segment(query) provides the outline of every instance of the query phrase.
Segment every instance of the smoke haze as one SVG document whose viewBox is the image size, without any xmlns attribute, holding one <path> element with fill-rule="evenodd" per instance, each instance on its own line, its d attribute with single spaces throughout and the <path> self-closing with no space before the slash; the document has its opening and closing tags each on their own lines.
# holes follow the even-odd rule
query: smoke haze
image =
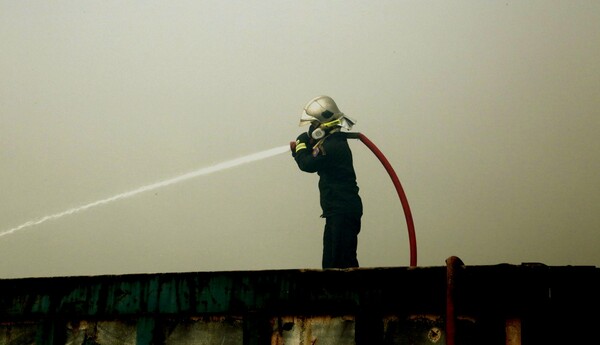
<svg viewBox="0 0 600 345">
<path fill-rule="evenodd" d="M 402 182 L 414 217 L 419 266 L 441 266 L 449 256 L 459 256 L 467 265 L 536 262 L 552 265 L 600 265 L 600 2 L 596 1 L 266 1 L 0 1 L 0 232 L 54 215 L 161 180 L 290 143 L 302 131 L 297 125 L 305 102 L 318 95 L 330 95 L 346 115 L 358 120 L 353 130 L 364 133 L 386 155 Z M 300 172 L 289 154 L 278 155 L 155 189 L 31 227 L 0 238 L 0 278 L 162 272 L 320 268 L 323 224 L 318 200 L 317 175 Z M 359 240 L 359 260 L 362 267 L 409 266 L 409 247 L 403 212 L 389 177 L 372 153 L 358 141 L 350 142 L 365 212 Z"/>
</svg>

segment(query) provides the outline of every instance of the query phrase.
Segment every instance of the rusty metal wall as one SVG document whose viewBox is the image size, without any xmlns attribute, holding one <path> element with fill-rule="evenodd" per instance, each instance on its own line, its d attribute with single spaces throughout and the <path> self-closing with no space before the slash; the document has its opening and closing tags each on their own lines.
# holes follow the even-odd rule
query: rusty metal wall
<svg viewBox="0 0 600 345">
<path fill-rule="evenodd" d="M 353 315 L 345 316 L 285 316 L 269 319 L 271 329 L 269 345 L 302 345 L 307 344 L 334 345 L 356 345 L 356 320 Z M 244 328 L 243 319 L 222 316 L 214 317 L 194 317 L 183 319 L 173 319 L 163 323 L 160 337 L 153 336 L 149 343 L 155 343 L 158 338 L 160 343 L 171 345 L 189 344 L 208 345 L 244 345 Z M 101 321 L 74 320 L 63 323 L 64 340 L 56 342 L 62 344 L 74 344 L 133 345 L 142 341 L 138 339 L 138 324 L 134 321 L 123 320 Z M 387 344 L 444 344 L 443 318 L 435 315 L 415 315 L 401 320 L 396 316 L 382 317 L 383 324 L 381 341 Z M 0 344 L 35 344 L 40 341 L 37 337 L 43 325 L 32 323 L 26 325 L 15 323 L 3 323 L 0 327 Z M 140 329 L 147 334 L 149 330 Z"/>
<path fill-rule="evenodd" d="M 267 345 L 344 344 L 445 344 L 452 341 L 458 344 L 550 344 L 559 339 L 570 343 L 582 336 L 581 328 L 598 326 L 599 269 L 592 267 L 550 267 L 542 265 L 503 265 L 489 266 L 464 266 L 453 273 L 453 339 L 447 338 L 447 267 L 429 267 L 366 268 L 343 270 L 290 270 L 153 274 L 110 276 L 42 278 L 0 280 L 0 345 L 49 344 L 208 344 Z"/>
</svg>

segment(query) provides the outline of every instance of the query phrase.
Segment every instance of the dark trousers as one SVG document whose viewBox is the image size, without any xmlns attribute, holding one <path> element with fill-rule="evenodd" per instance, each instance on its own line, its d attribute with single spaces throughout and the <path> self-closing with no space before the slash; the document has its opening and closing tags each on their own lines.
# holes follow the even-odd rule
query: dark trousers
<svg viewBox="0 0 600 345">
<path fill-rule="evenodd" d="M 361 227 L 361 214 L 341 214 L 332 216 L 326 217 L 326 221 L 323 238 L 323 249 L 322 266 L 324 269 L 329 268 L 344 268 L 359 267 L 357 256 L 357 249 L 358 237 Z"/>
</svg>

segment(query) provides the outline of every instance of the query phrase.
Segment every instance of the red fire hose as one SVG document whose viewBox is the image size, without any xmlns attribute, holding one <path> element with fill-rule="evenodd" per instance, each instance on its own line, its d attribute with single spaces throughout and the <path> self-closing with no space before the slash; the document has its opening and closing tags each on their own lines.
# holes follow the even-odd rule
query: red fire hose
<svg viewBox="0 0 600 345">
<path fill-rule="evenodd" d="M 347 138 L 359 139 L 374 153 L 383 165 L 392 180 L 402 205 L 406 220 L 408 232 L 410 251 L 410 266 L 414 268 L 417 264 L 417 254 L 416 239 L 412 215 L 408 201 L 401 184 L 393 168 L 381 151 L 377 148 L 375 144 L 371 141 L 362 133 L 347 133 Z"/>
</svg>

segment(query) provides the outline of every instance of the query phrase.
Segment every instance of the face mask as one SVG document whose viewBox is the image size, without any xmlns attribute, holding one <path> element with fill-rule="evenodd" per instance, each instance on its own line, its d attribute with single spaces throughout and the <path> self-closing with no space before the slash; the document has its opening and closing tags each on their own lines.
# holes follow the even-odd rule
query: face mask
<svg viewBox="0 0 600 345">
<path fill-rule="evenodd" d="M 323 138 L 326 134 L 326 131 L 323 129 L 319 127 L 315 127 L 312 125 L 311 124 L 308 130 L 308 134 L 312 139 L 319 140 Z"/>
</svg>

